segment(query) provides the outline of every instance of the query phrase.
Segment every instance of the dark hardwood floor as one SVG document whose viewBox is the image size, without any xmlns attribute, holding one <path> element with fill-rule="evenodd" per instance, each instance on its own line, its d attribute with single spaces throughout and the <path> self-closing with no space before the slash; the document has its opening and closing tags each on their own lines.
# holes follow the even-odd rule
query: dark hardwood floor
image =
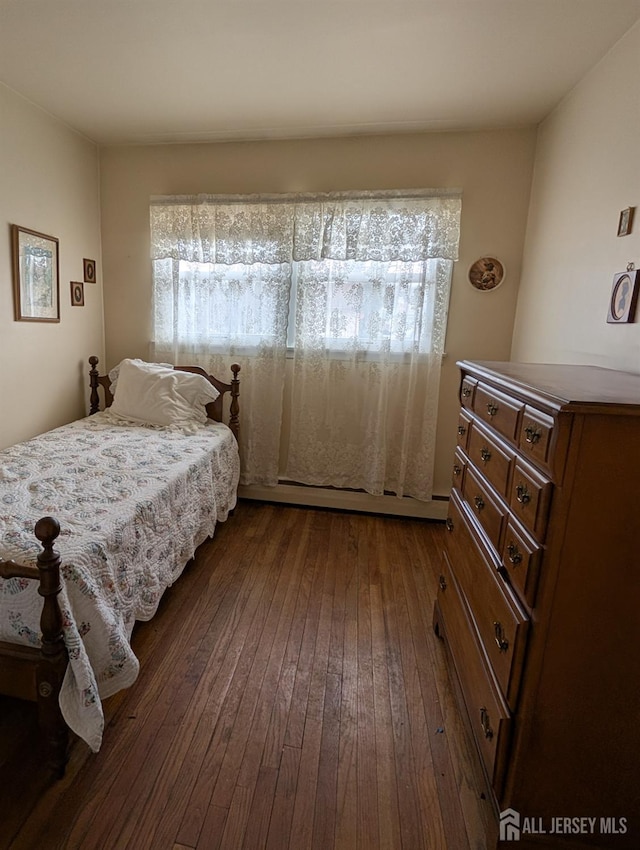
<svg viewBox="0 0 640 850">
<path fill-rule="evenodd" d="M 36 723 L 32 706 L 5 699 L 0 705 L 0 847 L 51 850 L 58 848 L 246 850 L 377 850 L 480 850 L 490 810 L 482 777 L 454 703 L 442 644 L 433 634 L 431 623 L 443 524 L 242 502 L 166 595 L 154 620 L 137 626 L 132 640 L 142 668 L 135 685 L 105 702 L 106 727 L 101 753 L 93 754 L 76 739 L 65 779 L 51 784 L 40 769 L 38 749 L 28 742 Z"/>
</svg>

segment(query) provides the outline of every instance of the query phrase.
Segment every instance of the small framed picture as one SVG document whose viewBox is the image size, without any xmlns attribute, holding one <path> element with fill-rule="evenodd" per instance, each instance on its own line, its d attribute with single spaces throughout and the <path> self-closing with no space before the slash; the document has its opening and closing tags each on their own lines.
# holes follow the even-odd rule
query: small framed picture
<svg viewBox="0 0 640 850">
<path fill-rule="evenodd" d="M 49 322 L 60 322 L 59 297 L 59 282 L 58 239 L 35 231 L 11 224 L 12 262 L 14 298 L 14 315 L 16 321 Z"/>
<path fill-rule="evenodd" d="M 618 227 L 617 236 L 624 236 L 630 234 L 632 229 L 635 207 L 628 207 L 620 212 Z"/>
<path fill-rule="evenodd" d="M 71 292 L 71 306 L 84 306 L 84 282 L 70 282 Z"/>
<path fill-rule="evenodd" d="M 83 258 L 84 278 L 84 283 L 96 283 L 96 264 L 95 260 Z"/>
<path fill-rule="evenodd" d="M 614 275 L 607 317 L 607 323 L 628 323 L 634 321 L 639 286 L 640 270 L 631 270 Z"/>
</svg>

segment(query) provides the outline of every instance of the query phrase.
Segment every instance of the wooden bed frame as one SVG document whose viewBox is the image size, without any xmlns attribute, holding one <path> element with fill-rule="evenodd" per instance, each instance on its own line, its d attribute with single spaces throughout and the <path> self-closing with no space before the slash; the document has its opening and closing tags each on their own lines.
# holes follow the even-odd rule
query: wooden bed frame
<svg viewBox="0 0 640 850">
<path fill-rule="evenodd" d="M 36 568 L 0 558 L 0 577 L 33 579 L 39 582 L 38 592 L 44 598 L 40 623 L 42 638 L 40 647 L 36 648 L 0 641 L 0 694 L 36 702 L 38 707 L 38 720 L 47 755 L 46 764 L 56 777 L 63 777 L 68 757 L 69 731 L 59 707 L 59 696 L 67 665 L 67 655 L 63 636 L 61 612 L 57 597 L 61 589 L 60 576 L 61 557 L 53 547 L 61 528 L 56 519 L 47 516 L 40 519 L 35 526 L 35 535 L 42 545 L 42 551 L 38 554 Z M 179 366 L 174 369 L 204 375 L 220 393 L 219 397 L 206 407 L 208 417 L 216 421 L 223 421 L 223 403 L 225 394 L 230 393 L 229 426 L 237 441 L 239 430 L 239 365 L 233 364 L 231 368 L 233 377 L 230 383 L 223 382 L 196 366 Z M 113 400 L 108 376 L 100 376 L 97 369 L 99 358 L 93 355 L 90 359 L 90 416 L 100 410 L 99 387 L 104 390 L 104 407 L 110 406 Z"/>
</svg>

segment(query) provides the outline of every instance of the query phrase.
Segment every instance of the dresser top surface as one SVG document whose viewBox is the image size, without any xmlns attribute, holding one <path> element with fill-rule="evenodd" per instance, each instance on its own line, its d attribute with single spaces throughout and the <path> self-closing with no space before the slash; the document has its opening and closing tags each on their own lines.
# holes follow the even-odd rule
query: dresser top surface
<svg viewBox="0 0 640 850">
<path fill-rule="evenodd" d="M 627 413 L 640 413 L 640 375 L 593 366 L 583 365 L 548 364 L 490 361 L 460 361 L 458 365 L 462 371 L 491 382 L 500 387 L 517 391 L 536 400 L 542 400 L 560 408 L 577 408 L 608 405 L 616 409 L 625 408 Z"/>
</svg>

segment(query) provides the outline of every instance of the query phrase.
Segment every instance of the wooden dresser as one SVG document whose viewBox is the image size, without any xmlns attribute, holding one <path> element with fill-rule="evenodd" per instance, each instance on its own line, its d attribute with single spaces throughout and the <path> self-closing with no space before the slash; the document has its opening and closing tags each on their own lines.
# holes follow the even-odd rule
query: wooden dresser
<svg viewBox="0 0 640 850">
<path fill-rule="evenodd" d="M 433 624 L 445 643 L 459 685 L 458 692 L 493 794 L 497 818 L 504 811 L 500 848 L 640 848 L 640 376 L 596 367 L 461 361 L 460 411 L 446 539 Z"/>
</svg>

